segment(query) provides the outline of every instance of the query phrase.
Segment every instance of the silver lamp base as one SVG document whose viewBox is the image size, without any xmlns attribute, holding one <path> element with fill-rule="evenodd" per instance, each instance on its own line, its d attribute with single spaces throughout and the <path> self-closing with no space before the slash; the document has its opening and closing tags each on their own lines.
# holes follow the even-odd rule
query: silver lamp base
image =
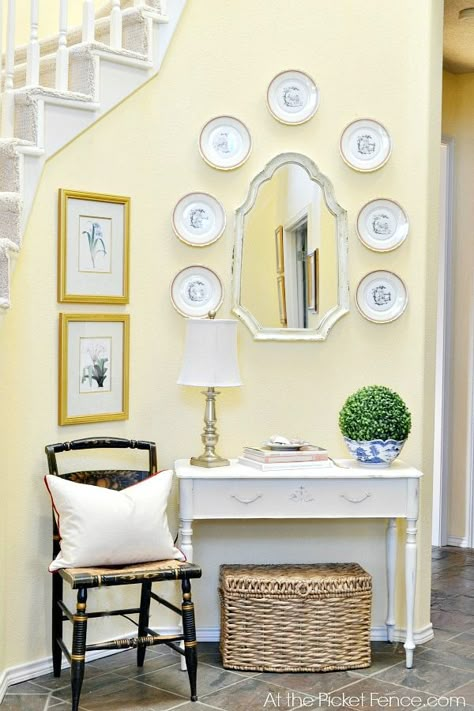
<svg viewBox="0 0 474 711">
<path fill-rule="evenodd" d="M 205 425 L 201 438 L 204 445 L 204 452 L 197 457 L 193 457 L 189 460 L 191 465 L 207 468 L 212 468 L 230 465 L 230 461 L 218 455 L 215 450 L 219 438 L 217 432 L 216 426 L 217 422 L 216 417 L 215 398 L 219 394 L 214 387 L 209 387 L 206 391 L 202 391 L 206 398 L 204 420 Z"/>
<path fill-rule="evenodd" d="M 217 455 L 213 456 L 207 455 L 205 452 L 198 457 L 193 457 L 189 460 L 191 465 L 203 467 L 208 468 L 212 468 L 217 467 L 226 466 L 230 465 L 230 461 Z"/>
</svg>

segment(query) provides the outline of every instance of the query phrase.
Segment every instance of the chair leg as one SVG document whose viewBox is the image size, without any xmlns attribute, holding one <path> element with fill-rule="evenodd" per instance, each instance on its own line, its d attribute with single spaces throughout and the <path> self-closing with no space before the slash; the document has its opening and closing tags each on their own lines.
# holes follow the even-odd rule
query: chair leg
<svg viewBox="0 0 474 711">
<path fill-rule="evenodd" d="M 189 580 L 183 578 L 182 583 L 183 600 L 182 603 L 182 614 L 185 654 L 185 656 L 191 692 L 191 701 L 197 701 L 197 689 L 196 685 L 197 677 L 197 647 L 194 612 L 194 605 L 192 601 L 191 590 L 191 585 Z"/>
<path fill-rule="evenodd" d="M 57 639 L 62 639 L 63 633 L 63 613 L 58 604 L 63 595 L 63 580 L 58 572 L 52 575 L 52 646 L 53 672 L 55 677 L 60 677 L 61 673 L 62 654 L 62 650 L 58 643 Z"/>
<path fill-rule="evenodd" d="M 146 629 L 149 624 L 150 595 L 152 586 L 152 581 L 146 581 L 142 583 L 141 590 L 140 608 L 138 628 L 138 637 L 144 636 L 147 634 Z M 137 667 L 143 667 L 146 650 L 146 645 L 141 645 L 139 644 L 137 648 Z"/>
<path fill-rule="evenodd" d="M 87 588 L 79 588 L 77 596 L 76 614 L 73 617 L 73 632 L 71 662 L 71 679 L 72 701 L 72 711 L 78 711 L 80 695 L 81 691 L 84 674 L 87 625 L 86 605 L 87 599 Z"/>
</svg>

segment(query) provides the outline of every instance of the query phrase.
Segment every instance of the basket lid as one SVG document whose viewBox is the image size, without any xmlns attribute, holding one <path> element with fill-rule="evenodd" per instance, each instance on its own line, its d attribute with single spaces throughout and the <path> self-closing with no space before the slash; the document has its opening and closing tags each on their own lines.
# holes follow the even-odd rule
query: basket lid
<svg viewBox="0 0 474 711">
<path fill-rule="evenodd" d="M 220 569 L 220 588 L 225 591 L 259 595 L 266 594 L 295 595 L 299 597 L 310 595 L 333 594 L 348 595 L 356 591 L 371 590 L 371 577 L 358 563 L 330 563 L 328 564 L 289 564 L 267 565 L 222 565 Z"/>
</svg>

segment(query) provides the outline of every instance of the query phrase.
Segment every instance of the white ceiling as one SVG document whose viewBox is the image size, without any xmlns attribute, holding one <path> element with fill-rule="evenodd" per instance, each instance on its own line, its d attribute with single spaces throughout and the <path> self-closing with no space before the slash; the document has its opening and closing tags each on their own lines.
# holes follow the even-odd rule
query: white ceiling
<svg viewBox="0 0 474 711">
<path fill-rule="evenodd" d="M 455 73 L 459 73 L 474 72 L 474 19 L 459 20 L 458 15 L 459 11 L 467 7 L 474 7 L 474 0 L 445 0 L 444 19 L 444 37 L 443 46 L 444 68 L 448 71 Z"/>
</svg>

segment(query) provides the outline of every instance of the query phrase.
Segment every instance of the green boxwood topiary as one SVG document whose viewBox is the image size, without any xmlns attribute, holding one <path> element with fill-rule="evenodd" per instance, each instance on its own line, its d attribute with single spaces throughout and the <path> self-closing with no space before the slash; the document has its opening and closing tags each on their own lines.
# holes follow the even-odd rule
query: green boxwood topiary
<svg viewBox="0 0 474 711">
<path fill-rule="evenodd" d="M 343 435 L 351 440 L 366 441 L 378 439 L 383 440 L 391 439 L 398 440 L 406 440 L 411 428 L 411 414 L 401 397 L 395 392 L 385 386 L 374 385 L 364 387 L 348 397 L 339 414 L 339 426 Z"/>
</svg>

